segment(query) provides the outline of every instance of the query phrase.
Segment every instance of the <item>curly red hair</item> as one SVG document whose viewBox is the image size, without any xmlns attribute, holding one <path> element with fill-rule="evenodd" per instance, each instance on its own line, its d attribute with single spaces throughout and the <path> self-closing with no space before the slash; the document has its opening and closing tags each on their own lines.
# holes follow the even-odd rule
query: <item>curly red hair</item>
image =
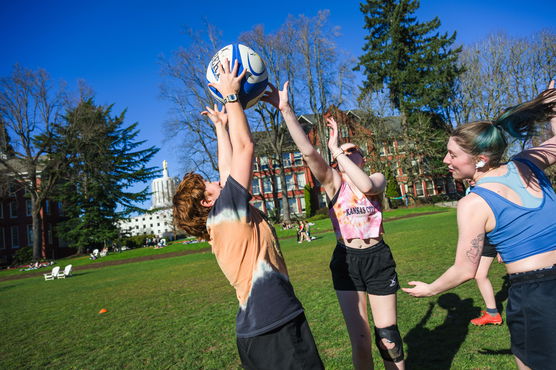
<svg viewBox="0 0 556 370">
<path fill-rule="evenodd" d="M 206 226 L 206 223 L 210 207 L 206 207 L 201 204 L 201 201 L 206 199 L 205 194 L 206 187 L 203 177 L 198 174 L 190 172 L 185 174 L 177 189 L 173 199 L 173 216 L 175 225 L 189 234 L 206 240 L 210 239 Z"/>
</svg>

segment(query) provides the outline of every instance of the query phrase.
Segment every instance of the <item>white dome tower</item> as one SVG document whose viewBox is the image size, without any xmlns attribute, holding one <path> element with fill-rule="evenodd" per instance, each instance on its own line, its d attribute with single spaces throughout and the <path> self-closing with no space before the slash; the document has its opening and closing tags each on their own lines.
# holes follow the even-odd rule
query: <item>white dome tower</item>
<svg viewBox="0 0 556 370">
<path fill-rule="evenodd" d="M 176 179 L 169 177 L 168 173 L 167 162 L 165 159 L 162 163 L 163 165 L 163 177 L 153 180 L 152 185 L 152 204 L 151 209 L 164 208 L 168 208 L 172 206 L 172 199 L 175 193 L 176 189 Z"/>
</svg>

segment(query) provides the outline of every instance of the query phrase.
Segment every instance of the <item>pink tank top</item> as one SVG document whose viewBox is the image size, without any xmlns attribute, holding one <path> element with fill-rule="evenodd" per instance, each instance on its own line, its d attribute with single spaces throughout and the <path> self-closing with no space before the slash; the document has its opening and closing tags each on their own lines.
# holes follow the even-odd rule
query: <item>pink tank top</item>
<svg viewBox="0 0 556 370">
<path fill-rule="evenodd" d="M 384 232 L 382 222 L 382 215 L 380 202 L 375 200 L 371 201 L 367 196 L 358 190 L 355 186 L 351 187 L 346 181 L 342 181 L 341 187 L 329 204 L 329 213 L 337 238 L 346 240 L 351 239 L 360 239 L 379 238 Z"/>
</svg>

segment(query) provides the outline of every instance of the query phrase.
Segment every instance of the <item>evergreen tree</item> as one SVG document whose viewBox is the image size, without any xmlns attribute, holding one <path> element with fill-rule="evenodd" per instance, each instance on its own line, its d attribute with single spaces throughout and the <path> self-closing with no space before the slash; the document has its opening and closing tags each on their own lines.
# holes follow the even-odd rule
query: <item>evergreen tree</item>
<svg viewBox="0 0 556 370">
<path fill-rule="evenodd" d="M 65 119 L 66 123 L 57 127 L 58 143 L 57 154 L 62 156 L 67 169 L 60 187 L 59 198 L 63 204 L 64 213 L 69 219 L 62 223 L 58 229 L 60 237 L 71 246 L 77 247 L 80 253 L 86 247 L 98 248 L 110 240 L 117 238 L 118 232 L 117 222 L 134 211 L 141 210 L 135 205 L 148 199 L 148 187 L 136 193 L 128 191 L 129 186 L 154 178 L 158 171 L 155 167 L 146 167 L 149 161 L 158 150 L 154 147 L 141 149 L 145 141 L 135 141 L 139 132 L 135 123 L 126 127 L 124 123 L 125 111 L 118 116 L 111 116 L 111 106 L 106 107 L 97 106 L 91 98 L 80 102 L 77 107 L 67 112 Z"/>
<path fill-rule="evenodd" d="M 455 31 L 451 36 L 438 34 L 440 23 L 438 18 L 420 24 L 413 15 L 419 5 L 419 0 L 368 0 L 360 4 L 360 9 L 366 18 L 364 27 L 368 32 L 363 49 L 364 53 L 359 59 L 359 63 L 356 69 L 362 69 L 366 79 L 362 87 L 361 96 L 373 91 L 381 90 L 386 87 L 393 106 L 401 112 L 405 118 L 417 111 L 435 112 L 448 119 L 447 109 L 454 94 L 454 84 L 462 69 L 456 65 L 461 48 L 451 49 L 456 37 Z"/>
</svg>

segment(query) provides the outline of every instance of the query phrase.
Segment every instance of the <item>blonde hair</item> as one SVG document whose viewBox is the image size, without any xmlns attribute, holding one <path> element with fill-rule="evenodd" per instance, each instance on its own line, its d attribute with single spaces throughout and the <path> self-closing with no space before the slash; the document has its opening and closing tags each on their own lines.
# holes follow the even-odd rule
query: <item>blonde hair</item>
<svg viewBox="0 0 556 370">
<path fill-rule="evenodd" d="M 173 217 L 175 225 L 189 234 L 206 240 L 210 239 L 206 226 L 207 217 L 211 208 L 203 206 L 200 202 L 206 199 L 205 194 L 206 187 L 203 177 L 198 174 L 190 172 L 185 175 L 179 185 L 173 198 Z"/>
</svg>

